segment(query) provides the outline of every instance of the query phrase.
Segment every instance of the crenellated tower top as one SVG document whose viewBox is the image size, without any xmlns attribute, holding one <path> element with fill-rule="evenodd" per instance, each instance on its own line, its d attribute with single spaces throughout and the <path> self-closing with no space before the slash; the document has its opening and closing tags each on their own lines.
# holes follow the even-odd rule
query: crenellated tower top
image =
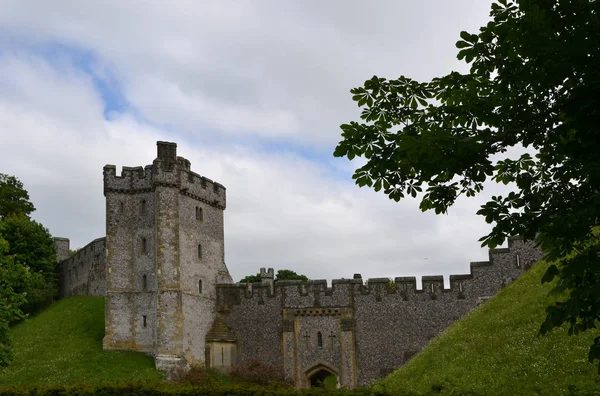
<svg viewBox="0 0 600 396">
<path fill-rule="evenodd" d="M 226 190 L 223 185 L 192 171 L 190 161 L 182 157 L 177 156 L 177 144 L 172 142 L 157 141 L 157 156 L 152 165 L 133 167 L 123 166 L 121 173 L 118 177 L 115 165 L 104 165 L 104 196 L 108 192 L 125 193 L 130 194 L 154 191 L 155 187 L 159 185 L 178 188 L 182 194 L 189 196 L 219 209 L 226 209 Z"/>
</svg>

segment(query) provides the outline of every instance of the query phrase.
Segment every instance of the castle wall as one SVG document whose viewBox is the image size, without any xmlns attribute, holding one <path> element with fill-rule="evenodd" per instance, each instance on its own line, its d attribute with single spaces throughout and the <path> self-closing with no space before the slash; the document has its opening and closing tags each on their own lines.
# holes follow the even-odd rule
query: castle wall
<svg viewBox="0 0 600 396">
<path fill-rule="evenodd" d="M 541 258 L 541 252 L 530 243 L 524 244 L 520 238 L 509 238 L 509 248 L 490 250 L 490 262 L 476 262 L 471 264 L 471 275 L 450 276 L 450 289 L 444 289 L 442 277 L 423 277 L 421 290 L 416 290 L 415 278 L 395 278 L 396 290 L 391 292 L 386 289 L 385 279 L 380 283 L 369 280 L 368 294 L 364 292 L 356 296 L 355 305 L 356 331 L 360 371 L 358 384 L 367 384 L 374 379 L 388 374 L 396 368 L 404 364 L 427 345 L 431 339 L 438 335 L 454 322 L 517 278 L 535 262 Z"/>
<path fill-rule="evenodd" d="M 219 285 L 217 292 L 219 293 L 218 300 L 221 310 L 226 312 L 226 321 L 232 328 L 238 339 L 238 363 L 243 363 L 258 358 L 265 362 L 281 367 L 283 363 L 281 340 L 283 328 L 283 322 L 282 311 L 284 298 L 281 293 L 281 287 L 274 293 L 270 293 L 270 286 L 258 283 L 254 283 L 251 291 L 246 289 L 244 285 Z"/>
<path fill-rule="evenodd" d="M 105 238 L 98 238 L 82 248 L 75 254 L 63 260 L 58 263 L 59 275 L 60 294 L 61 298 L 84 295 L 101 296 L 105 295 L 106 291 L 106 279 L 104 274 L 106 263 L 106 259 Z M 62 238 L 63 244 L 63 248 L 62 257 L 64 257 L 64 245 L 68 256 L 68 239 Z"/>
<path fill-rule="evenodd" d="M 542 256 L 532 243 L 525 244 L 518 238 L 511 238 L 507 249 L 490 250 L 490 262 L 471 263 L 471 274 L 450 276 L 450 289 L 444 289 L 443 276 L 425 276 L 422 280 L 422 289 L 417 290 L 415 277 L 395 278 L 393 282 L 386 278 L 370 279 L 365 283 L 361 279 L 333 280 L 331 288 L 327 287 L 326 281 L 316 280 L 303 284 L 299 281 L 276 282 L 273 286 L 267 284 L 235 285 L 218 285 L 218 308 L 238 339 L 240 362 L 259 356 L 265 361 L 284 366 L 287 375 L 295 380 L 298 386 L 307 387 L 307 377 L 313 368 L 320 365 L 336 372 L 344 386 L 364 385 L 391 372 L 404 364 L 451 324 L 514 280 Z M 322 346 L 318 345 L 318 331 L 322 336 Z"/>
</svg>

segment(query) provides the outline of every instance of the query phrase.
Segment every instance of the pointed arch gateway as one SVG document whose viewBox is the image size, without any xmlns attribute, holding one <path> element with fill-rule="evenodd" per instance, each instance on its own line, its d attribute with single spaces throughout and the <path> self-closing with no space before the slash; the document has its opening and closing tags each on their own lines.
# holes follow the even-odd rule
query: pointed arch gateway
<svg viewBox="0 0 600 396">
<path fill-rule="evenodd" d="M 338 373 L 336 369 L 323 362 L 319 362 L 310 369 L 306 371 L 306 384 L 308 388 L 318 387 L 327 377 L 332 376 L 339 378 Z"/>
</svg>

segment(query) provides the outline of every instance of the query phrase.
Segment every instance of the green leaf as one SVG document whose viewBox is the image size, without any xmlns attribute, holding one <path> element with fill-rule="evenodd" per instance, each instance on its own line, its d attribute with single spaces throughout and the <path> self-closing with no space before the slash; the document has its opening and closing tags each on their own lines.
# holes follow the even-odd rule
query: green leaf
<svg viewBox="0 0 600 396">
<path fill-rule="evenodd" d="M 546 283 L 551 282 L 558 274 L 559 276 L 559 271 L 556 265 L 550 265 L 544 274 L 542 278 L 542 283 Z"/>
<path fill-rule="evenodd" d="M 465 41 L 469 43 L 473 43 L 472 39 L 472 35 L 465 31 L 461 31 L 460 33 L 460 37 Z"/>
<path fill-rule="evenodd" d="M 374 185 L 374 190 L 377 192 L 381 190 L 382 185 L 382 181 L 383 180 L 380 179 L 376 180 L 376 181 Z"/>
</svg>

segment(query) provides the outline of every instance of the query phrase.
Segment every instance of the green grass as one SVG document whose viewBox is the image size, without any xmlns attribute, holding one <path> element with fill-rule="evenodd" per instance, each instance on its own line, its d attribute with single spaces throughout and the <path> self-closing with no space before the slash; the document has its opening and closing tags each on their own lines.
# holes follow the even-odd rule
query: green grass
<svg viewBox="0 0 600 396">
<path fill-rule="evenodd" d="M 552 285 L 541 285 L 541 277 L 547 267 L 541 262 L 496 296 L 453 325 L 408 364 L 380 382 L 376 387 L 394 394 L 404 391 L 426 393 L 437 390 L 454 394 L 529 395 L 600 394 L 600 376 L 596 365 L 587 362 L 588 349 L 594 337 L 600 335 L 600 331 L 588 332 L 575 336 L 568 336 L 565 329 L 556 329 L 548 335 L 537 337 L 539 327 L 545 316 L 545 307 L 552 301 L 548 294 Z"/>
<path fill-rule="evenodd" d="M 408 364 L 377 384 L 374 390 L 383 390 L 390 394 L 443 392 L 456 394 L 531 395 L 600 394 L 600 377 L 596 366 L 587 362 L 587 352 L 593 338 L 600 335 L 600 330 L 569 337 L 564 329 L 558 329 L 546 336 L 537 337 L 545 308 L 551 300 L 547 295 L 552 285 L 540 285 L 540 279 L 546 267 L 540 263 L 496 296 L 453 325 Z M 104 334 L 104 299 L 100 297 L 76 297 L 59 301 L 43 312 L 13 328 L 15 359 L 11 366 L 0 369 L 0 385 L 70 385 L 84 383 L 95 385 L 104 385 L 142 380 L 159 381 L 163 375 L 154 368 L 153 358 L 133 351 L 102 351 L 102 338 Z"/>
<path fill-rule="evenodd" d="M 162 374 L 154 368 L 153 358 L 141 353 L 125 351 L 102 351 L 102 339 L 104 335 L 104 297 L 74 297 L 59 301 L 38 315 L 12 328 L 14 355 L 14 362 L 6 368 L 0 368 L 0 385 L 68 385 L 86 383 L 93 385 L 112 384 L 121 381 L 128 382 L 140 380 L 162 380 Z"/>
</svg>

